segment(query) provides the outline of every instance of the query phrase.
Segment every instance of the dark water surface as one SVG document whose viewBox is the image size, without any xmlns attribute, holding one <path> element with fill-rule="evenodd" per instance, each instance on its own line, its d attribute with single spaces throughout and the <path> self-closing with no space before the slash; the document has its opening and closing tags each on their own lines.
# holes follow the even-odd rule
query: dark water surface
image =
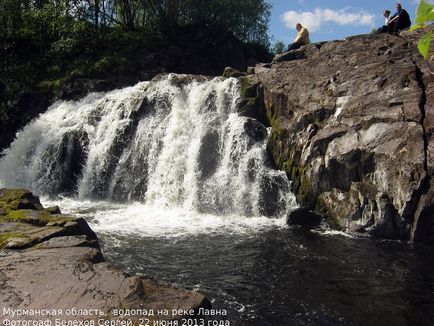
<svg viewBox="0 0 434 326">
<path fill-rule="evenodd" d="M 424 245 L 414 245 L 392 241 L 382 241 L 364 238 L 354 239 L 338 235 L 331 236 L 298 229 L 274 228 L 247 236 L 214 233 L 173 239 L 131 237 L 109 234 L 100 234 L 105 255 L 111 261 L 132 273 L 143 274 L 187 288 L 194 288 L 207 295 L 215 309 L 227 309 L 230 325 L 434 325 L 434 248 Z"/>
</svg>

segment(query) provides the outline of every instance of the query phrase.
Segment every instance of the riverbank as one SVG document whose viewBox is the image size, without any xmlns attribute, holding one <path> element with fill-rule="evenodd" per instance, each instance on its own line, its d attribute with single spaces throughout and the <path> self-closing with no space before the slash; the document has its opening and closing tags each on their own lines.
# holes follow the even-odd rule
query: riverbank
<svg viewBox="0 0 434 326">
<path fill-rule="evenodd" d="M 43 208 L 37 197 L 27 190 L 19 189 L 0 189 L 0 281 L 1 285 L 0 296 L 1 307 L 0 321 L 5 322 L 12 320 L 108 320 L 121 319 L 138 323 L 143 319 L 158 320 L 167 320 L 191 317 L 197 314 L 200 308 L 210 308 L 210 302 L 201 293 L 176 288 L 168 284 L 161 284 L 151 279 L 127 274 L 105 261 L 96 235 L 84 219 L 61 214 L 59 207 Z M 188 315 L 178 313 L 174 314 L 174 310 L 188 311 Z M 128 317 L 123 314 L 127 309 L 132 313 Z M 157 314 L 158 310 L 167 314 Z"/>
</svg>

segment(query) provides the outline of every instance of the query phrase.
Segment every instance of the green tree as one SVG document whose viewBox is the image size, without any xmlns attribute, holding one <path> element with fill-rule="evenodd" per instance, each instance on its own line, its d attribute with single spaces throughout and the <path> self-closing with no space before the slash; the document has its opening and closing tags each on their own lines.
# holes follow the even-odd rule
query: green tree
<svg viewBox="0 0 434 326">
<path fill-rule="evenodd" d="M 274 44 L 274 52 L 275 54 L 279 54 L 283 52 L 284 52 L 285 46 L 284 42 L 283 42 L 279 40 Z"/>
</svg>

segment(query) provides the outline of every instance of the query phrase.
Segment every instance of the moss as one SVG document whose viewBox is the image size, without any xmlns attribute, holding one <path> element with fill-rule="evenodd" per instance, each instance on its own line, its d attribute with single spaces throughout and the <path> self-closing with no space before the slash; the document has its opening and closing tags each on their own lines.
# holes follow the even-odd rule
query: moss
<svg viewBox="0 0 434 326">
<path fill-rule="evenodd" d="M 22 242 L 23 246 L 25 246 L 31 243 L 31 241 L 25 234 L 17 232 L 6 232 L 8 233 L 4 233 L 0 234 L 0 249 L 3 249 L 8 243 L 10 239 L 20 239 L 24 240 Z"/>
<path fill-rule="evenodd" d="M 275 163 L 277 167 L 277 168 L 282 169 L 282 161 L 280 153 L 281 153 L 281 148 L 279 140 L 279 136 L 278 132 L 274 129 L 272 129 L 271 134 L 268 141 L 268 147 L 269 147 Z"/>
<path fill-rule="evenodd" d="M 289 159 L 285 161 L 284 161 L 281 166 L 280 168 L 284 171 L 291 175 L 292 174 L 292 170 L 293 164 L 292 166 L 292 161 L 293 160 Z"/>
<path fill-rule="evenodd" d="M 25 195 L 29 193 L 29 191 L 24 189 L 2 189 L 2 191 L 0 197 L 0 203 L 3 202 L 9 203 L 18 199 L 20 199 L 24 197 Z"/>
<path fill-rule="evenodd" d="M 255 106 L 257 104 L 258 100 L 257 98 L 251 97 L 246 99 L 248 100 L 247 101 L 246 106 L 248 105 L 251 106 Z"/>
<path fill-rule="evenodd" d="M 240 94 L 241 97 L 246 97 L 247 90 L 251 85 L 249 79 L 244 77 L 245 78 L 240 78 L 241 83 Z"/>
<path fill-rule="evenodd" d="M 2 189 L 0 195 L 0 207 L 8 211 L 18 208 L 16 207 L 31 194 L 28 190 L 22 189 Z"/>
<path fill-rule="evenodd" d="M 301 202 L 305 203 L 306 205 L 313 206 L 316 198 L 312 190 L 312 187 L 306 175 L 306 171 L 305 167 L 300 169 L 299 180 L 300 180 L 299 195 Z"/>
<path fill-rule="evenodd" d="M 279 132 L 280 131 L 279 120 L 276 115 L 272 115 L 271 117 L 267 117 L 269 118 L 270 126 L 277 132 Z"/>
<path fill-rule="evenodd" d="M 75 220 L 71 217 L 62 215 L 53 215 L 48 212 L 44 211 L 40 211 L 28 210 L 24 209 L 22 210 L 14 210 L 9 212 L 6 216 L 0 217 L 0 221 L 5 221 L 23 223 L 31 224 L 39 226 L 45 226 L 49 223 L 51 225 L 62 226 L 69 222 Z"/>
<path fill-rule="evenodd" d="M 27 210 L 23 209 L 24 210 L 14 210 L 10 211 L 7 215 L 2 218 L 2 220 L 16 222 L 35 224 L 34 222 L 39 220 L 39 219 L 43 213 L 41 212 L 31 210 Z"/>
<path fill-rule="evenodd" d="M 296 148 L 295 149 L 296 144 L 292 143 L 289 150 L 289 158 L 283 162 L 280 162 L 280 158 L 277 158 L 277 163 L 278 168 L 286 172 L 288 176 L 292 183 L 291 186 L 292 191 L 296 196 L 298 201 L 303 204 L 309 206 L 313 205 L 315 198 L 314 194 L 313 194 L 311 185 L 306 175 L 306 167 L 304 166 L 296 165 L 293 160 L 295 154 Z"/>
</svg>

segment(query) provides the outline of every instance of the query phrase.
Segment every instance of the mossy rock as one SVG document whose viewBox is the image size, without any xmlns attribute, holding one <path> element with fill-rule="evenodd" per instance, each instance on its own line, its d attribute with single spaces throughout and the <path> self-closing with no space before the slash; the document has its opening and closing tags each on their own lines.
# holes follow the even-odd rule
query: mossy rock
<svg viewBox="0 0 434 326">
<path fill-rule="evenodd" d="M 353 189 L 348 192 L 342 192 L 337 189 L 333 189 L 332 191 L 324 192 L 319 195 L 317 206 L 317 211 L 321 212 L 328 217 L 329 224 L 335 227 L 344 227 L 347 220 L 358 220 L 361 216 L 361 206 L 359 193 Z"/>
<path fill-rule="evenodd" d="M 38 197 L 34 196 L 29 190 L 23 189 L 8 189 L 2 188 L 0 191 L 0 207 L 7 211 L 21 209 L 44 210 L 40 202 Z"/>
<path fill-rule="evenodd" d="M 250 78 L 247 76 L 243 76 L 238 79 L 241 81 L 240 96 L 244 98 L 248 98 L 261 99 L 263 103 L 263 95 L 261 83 L 254 79 Z M 265 102 L 264 105 L 265 107 Z"/>
<path fill-rule="evenodd" d="M 11 211 L 5 216 L 0 217 L 0 221 L 7 221 L 12 222 L 25 223 L 40 226 L 47 226 L 45 225 L 54 226 L 64 226 L 66 223 L 75 221 L 73 217 L 68 216 L 56 214 L 51 214 L 50 212 L 42 211 L 38 211 L 26 209 L 19 210 L 15 210 Z"/>
<path fill-rule="evenodd" d="M 6 248 L 10 249 L 14 249 L 30 247 L 36 244 L 44 241 L 53 237 L 60 235 L 65 230 L 60 227 L 43 227 L 35 226 L 27 224 L 12 222 L 6 222 L 2 221 L 0 224 L 0 249 Z"/>
<path fill-rule="evenodd" d="M 246 74 L 245 72 L 241 72 L 238 70 L 234 68 L 230 67 L 226 67 L 224 70 L 223 74 L 222 76 L 227 78 L 234 77 L 236 78 L 237 77 L 245 76 Z"/>
<path fill-rule="evenodd" d="M 12 249 L 13 248 L 21 248 L 30 246 L 32 242 L 32 240 L 24 234 L 23 233 L 15 232 L 10 232 L 6 233 L 0 234 L 0 247 L 1 249 L 6 248 Z"/>
<path fill-rule="evenodd" d="M 44 211 L 50 214 L 61 214 L 61 210 L 60 210 L 59 206 L 54 206 L 46 208 L 45 207 Z"/>
<path fill-rule="evenodd" d="M 77 219 L 71 216 L 60 214 L 60 210 L 57 206 L 44 209 L 40 203 L 38 197 L 34 196 L 30 191 L 23 189 L 0 189 L 0 249 L 5 248 L 9 249 L 30 247 L 54 237 L 77 236 L 84 235 L 89 239 L 97 242 L 97 238 L 95 234 L 89 227 L 84 219 Z"/>
</svg>

